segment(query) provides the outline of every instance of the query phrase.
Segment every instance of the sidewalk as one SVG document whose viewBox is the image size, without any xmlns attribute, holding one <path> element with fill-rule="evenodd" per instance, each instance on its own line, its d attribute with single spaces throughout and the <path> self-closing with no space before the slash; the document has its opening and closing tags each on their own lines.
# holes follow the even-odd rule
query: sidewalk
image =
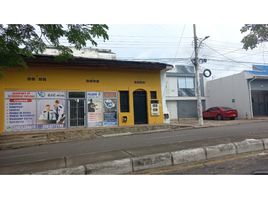
<svg viewBox="0 0 268 200">
<path fill-rule="evenodd" d="M 212 127 L 221 126 L 230 125 L 241 124 L 254 122 L 259 121 L 268 121 L 268 117 L 256 117 L 253 119 L 245 119 L 227 120 L 204 120 L 204 127 Z M 180 119 L 177 121 L 172 121 L 171 124 L 172 125 L 188 126 L 197 127 L 195 128 L 200 127 L 198 124 L 198 120 L 196 119 Z"/>
<path fill-rule="evenodd" d="M 220 121 L 214 120 L 204 120 L 204 126 L 199 126 L 197 119 L 181 119 L 175 122 L 171 122 L 171 124 L 153 125 L 140 125 L 129 127 L 108 127 L 90 128 L 68 129 L 48 130 L 29 132 L 10 133 L 8 134 L 0 135 L 0 150 L 20 148 L 41 145 L 83 140 L 94 139 L 101 137 L 113 137 L 126 135 L 143 134 L 150 134 L 170 131 L 190 129 L 201 128 L 216 127 L 257 122 L 268 121 L 268 117 L 264 117 L 251 120 L 224 120 Z"/>
</svg>

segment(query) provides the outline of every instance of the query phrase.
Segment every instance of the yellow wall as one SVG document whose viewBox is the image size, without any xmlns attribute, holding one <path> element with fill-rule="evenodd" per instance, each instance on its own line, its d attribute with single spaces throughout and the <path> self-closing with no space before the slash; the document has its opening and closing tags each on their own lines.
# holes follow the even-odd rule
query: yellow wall
<svg viewBox="0 0 268 200">
<path fill-rule="evenodd" d="M 0 77 L 0 133 L 2 133 L 4 129 L 4 122 L 5 118 L 4 117 L 4 82 L 3 78 Z"/>
<path fill-rule="evenodd" d="M 0 83 L 0 132 L 3 132 L 4 128 L 4 91 L 13 90 L 23 90 L 38 91 L 42 90 L 55 91 L 100 91 L 104 92 L 113 91 L 128 90 L 129 92 L 130 108 L 129 113 L 120 113 L 120 105 L 118 105 L 119 117 L 119 126 L 130 126 L 134 125 L 133 92 L 138 89 L 146 90 L 147 94 L 148 122 L 150 124 L 159 124 L 163 123 L 162 102 L 160 76 L 160 71 L 156 70 L 127 70 L 119 69 L 115 70 L 107 69 L 88 69 L 76 67 L 64 67 L 66 68 L 58 67 L 34 66 L 27 69 L 14 69 L 5 71 Z M 160 106 L 160 116 L 151 116 L 150 109 L 150 91 L 157 91 L 157 96 Z M 101 81 L 98 83 L 87 83 L 85 79 L 93 79 Z M 128 123 L 122 123 L 122 116 L 128 116 Z M 145 84 L 136 84 L 133 82 L 138 80 L 145 81 Z M 28 81 L 26 77 L 36 77 L 36 81 Z M 46 77 L 46 82 L 38 81 L 38 77 Z M 121 104 L 119 100 L 117 104 Z"/>
</svg>

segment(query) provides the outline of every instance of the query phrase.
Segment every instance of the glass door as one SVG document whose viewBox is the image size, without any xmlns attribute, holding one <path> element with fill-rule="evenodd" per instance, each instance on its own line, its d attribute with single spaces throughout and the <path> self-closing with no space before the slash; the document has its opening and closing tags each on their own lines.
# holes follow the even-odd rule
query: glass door
<svg viewBox="0 0 268 200">
<path fill-rule="evenodd" d="M 69 119 L 69 123 L 70 127 L 85 126 L 85 101 L 84 99 L 80 99 L 76 98 L 77 99 L 69 99 L 69 112 L 70 114 Z"/>
</svg>

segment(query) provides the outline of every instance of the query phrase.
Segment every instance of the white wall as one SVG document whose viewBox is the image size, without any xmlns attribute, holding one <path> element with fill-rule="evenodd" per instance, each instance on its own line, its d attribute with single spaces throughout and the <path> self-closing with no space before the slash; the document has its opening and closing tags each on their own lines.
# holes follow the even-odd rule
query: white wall
<svg viewBox="0 0 268 200">
<path fill-rule="evenodd" d="M 161 70 L 160 75 L 161 85 L 162 99 L 162 103 L 163 113 L 165 114 L 169 114 L 170 116 L 167 106 L 166 97 L 167 87 L 166 82 L 167 84 L 166 72 L 167 70 L 165 69 L 163 70 Z M 164 123 L 170 123 L 170 118 L 166 119 L 164 117 Z"/>
<path fill-rule="evenodd" d="M 93 58 L 110 59 L 114 60 L 115 58 L 116 60 L 116 54 L 111 51 L 112 50 L 107 49 L 103 49 L 87 48 L 83 48 L 80 50 L 78 50 L 72 47 L 70 47 L 73 52 L 73 55 L 78 57 Z M 58 55 L 59 53 L 59 51 L 55 49 L 51 48 L 47 48 L 43 53 L 43 54 L 48 55 Z"/>
<path fill-rule="evenodd" d="M 250 117 L 250 107 L 249 98 L 248 85 L 245 72 L 213 80 L 207 82 L 206 93 L 207 97 L 206 106 L 207 108 L 217 106 L 224 106 L 233 108 L 238 110 L 239 118 L 245 118 Z M 232 102 L 232 99 L 235 99 L 235 102 Z"/>
<path fill-rule="evenodd" d="M 170 117 L 171 121 L 173 119 L 178 119 L 177 106 L 177 101 L 167 101 L 167 108 L 169 112 Z"/>
<path fill-rule="evenodd" d="M 169 77 L 165 80 L 167 81 L 167 86 L 166 95 L 167 97 L 178 96 L 178 88 L 177 77 Z"/>
</svg>

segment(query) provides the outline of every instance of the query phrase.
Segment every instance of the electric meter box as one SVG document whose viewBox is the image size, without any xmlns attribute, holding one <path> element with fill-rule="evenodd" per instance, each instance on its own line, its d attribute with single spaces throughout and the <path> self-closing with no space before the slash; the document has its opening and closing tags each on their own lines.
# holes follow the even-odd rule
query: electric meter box
<svg viewBox="0 0 268 200">
<path fill-rule="evenodd" d="M 154 116 L 159 116 L 160 114 L 159 104 L 157 100 L 153 100 L 152 102 L 151 100 L 151 115 Z"/>
</svg>

